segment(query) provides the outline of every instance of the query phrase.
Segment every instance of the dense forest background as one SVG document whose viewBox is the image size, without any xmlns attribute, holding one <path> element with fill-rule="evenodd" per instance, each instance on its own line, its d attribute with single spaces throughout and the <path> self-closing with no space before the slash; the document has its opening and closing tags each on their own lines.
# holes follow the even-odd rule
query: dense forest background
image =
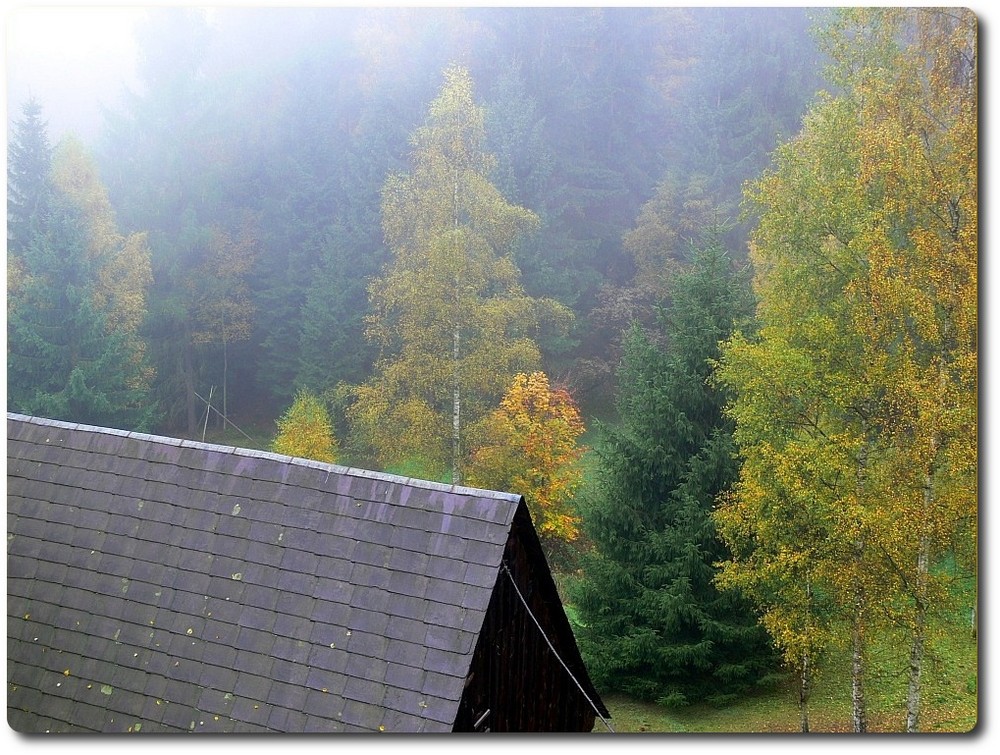
<svg viewBox="0 0 1000 755">
<path fill-rule="evenodd" d="M 122 234 L 146 232 L 153 266 L 145 323 L 157 431 L 195 434 L 213 385 L 218 407 L 225 382 L 225 411 L 238 425 L 272 421 L 302 386 L 321 394 L 342 382 L 358 383 L 371 371 L 377 348 L 365 335 L 369 280 L 389 260 L 380 218 L 380 194 L 387 175 L 407 168 L 412 131 L 420 125 L 450 63 L 470 70 L 477 100 L 487 112 L 487 147 L 497 158 L 492 180 L 508 199 L 539 214 L 541 229 L 515 251 L 527 294 L 555 298 L 577 314 L 573 331 L 542 344 L 547 370 L 569 386 L 588 414 L 608 414 L 621 333 L 634 316 L 648 316 L 654 302 L 637 280 L 650 246 L 662 242 L 656 254 L 679 258 L 707 222 L 731 223 L 728 241 L 738 256 L 746 244 L 738 208 L 742 183 L 760 172 L 780 139 L 794 133 L 820 81 L 821 68 L 806 9 L 614 9 L 219 9 L 210 22 L 195 9 L 156 10 L 138 29 L 139 85 L 122 107 L 106 114 L 103 134 L 89 148 Z M 210 300 L 232 303 L 241 313 L 232 334 L 223 333 Z M 205 273 L 226 263 L 212 257 L 229 256 L 228 280 Z M 212 238 L 243 239 L 224 252 Z M 630 231 L 639 236 L 631 247 L 622 239 Z"/>
</svg>

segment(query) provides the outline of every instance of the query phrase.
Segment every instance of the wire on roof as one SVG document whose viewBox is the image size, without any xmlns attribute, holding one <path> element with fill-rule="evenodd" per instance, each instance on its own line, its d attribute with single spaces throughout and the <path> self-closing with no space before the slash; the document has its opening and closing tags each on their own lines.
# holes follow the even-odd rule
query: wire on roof
<svg viewBox="0 0 1000 755">
<path fill-rule="evenodd" d="M 597 715 L 611 733 L 616 733 L 609 722 L 603 715 L 558 653 L 529 606 L 517 585 L 505 559 L 501 564 L 522 604 L 541 634 L 551 651 Z"/>
</svg>

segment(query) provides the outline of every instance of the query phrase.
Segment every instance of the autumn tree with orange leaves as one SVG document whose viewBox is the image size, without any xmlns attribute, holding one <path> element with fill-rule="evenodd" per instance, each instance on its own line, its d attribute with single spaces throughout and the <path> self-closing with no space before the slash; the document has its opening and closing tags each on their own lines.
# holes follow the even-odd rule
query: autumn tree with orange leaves
<svg viewBox="0 0 1000 755">
<path fill-rule="evenodd" d="M 585 449 L 577 442 L 585 429 L 576 404 L 566 388 L 551 386 L 548 376 L 543 372 L 517 374 L 497 408 L 469 430 L 475 446 L 468 468 L 468 484 L 518 493 L 525 497 L 536 529 L 543 541 L 574 541 L 579 533 L 579 517 L 573 506 L 574 497 L 582 482 L 582 470 L 577 464 Z"/>
</svg>

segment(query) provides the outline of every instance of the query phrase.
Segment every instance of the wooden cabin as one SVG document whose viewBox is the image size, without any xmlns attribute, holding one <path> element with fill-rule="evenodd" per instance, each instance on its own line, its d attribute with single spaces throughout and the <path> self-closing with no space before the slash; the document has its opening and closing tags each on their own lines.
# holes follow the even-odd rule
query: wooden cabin
<svg viewBox="0 0 1000 755">
<path fill-rule="evenodd" d="M 443 485 L 256 451 L 8 414 L 7 518 L 8 654 L 8 723 L 17 732 L 507 732 L 584 732 L 609 715 L 586 672 L 523 498 L 518 495 Z"/>
</svg>

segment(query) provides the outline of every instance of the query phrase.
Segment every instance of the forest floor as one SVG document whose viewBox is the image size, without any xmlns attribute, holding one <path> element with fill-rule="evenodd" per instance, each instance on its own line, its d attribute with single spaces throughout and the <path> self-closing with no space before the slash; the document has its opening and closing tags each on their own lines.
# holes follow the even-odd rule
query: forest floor
<svg viewBox="0 0 1000 755">
<path fill-rule="evenodd" d="M 747 697 L 727 706 L 693 705 L 677 710 L 613 694 L 602 697 L 611 715 L 610 724 L 616 733 L 799 733 L 800 729 L 797 683 L 791 678 L 777 689 Z M 948 627 L 939 627 L 930 657 L 925 661 L 920 730 L 924 732 L 972 733 L 979 719 L 978 644 L 968 626 L 953 623 Z M 828 661 L 828 672 L 817 677 L 809 705 L 809 724 L 811 733 L 845 733 L 851 731 L 850 684 L 847 651 L 834 651 Z M 869 732 L 897 733 L 905 731 L 906 667 L 896 663 L 891 666 L 899 672 L 877 674 L 867 687 Z M 896 653 L 876 652 L 876 663 L 884 666 L 905 645 L 896 642 Z M 606 732 L 605 726 L 598 719 L 593 732 Z"/>
</svg>

